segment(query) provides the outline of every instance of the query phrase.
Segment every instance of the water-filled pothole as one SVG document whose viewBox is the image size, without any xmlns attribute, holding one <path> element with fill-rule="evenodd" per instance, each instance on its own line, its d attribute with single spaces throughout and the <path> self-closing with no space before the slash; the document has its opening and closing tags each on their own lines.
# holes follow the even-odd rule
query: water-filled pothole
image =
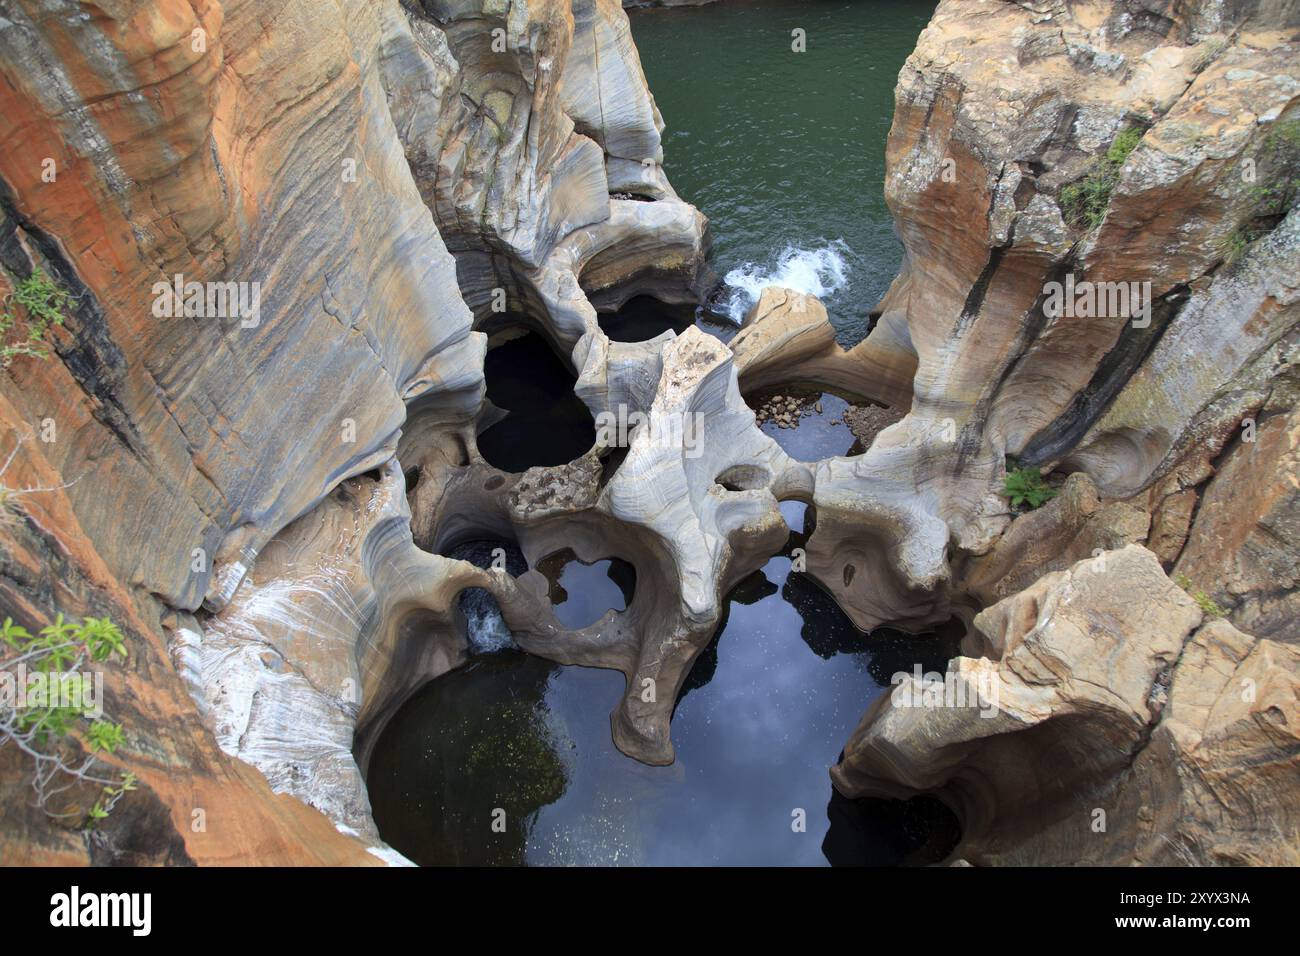
<svg viewBox="0 0 1300 956">
<path fill-rule="evenodd" d="M 607 712 L 626 690 L 623 676 L 613 671 L 555 665 L 515 650 L 473 656 L 470 664 L 426 684 L 396 714 L 376 743 L 367 774 L 374 816 L 385 841 L 420 863 L 620 864 L 821 864 L 834 862 L 911 862 L 938 838 L 917 829 L 918 814 L 898 814 L 891 804 L 849 803 L 849 814 L 833 800 L 827 771 L 867 707 L 898 671 L 939 670 L 957 650 L 955 637 L 916 638 L 886 630 L 863 636 L 820 588 L 792 569 L 792 549 L 804 544 L 804 534 L 794 533 L 784 551 L 732 590 L 725 620 L 687 679 L 672 722 L 677 759 L 670 767 L 646 767 L 615 750 Z M 804 504 L 782 504 L 788 523 L 802 532 Z M 493 831 L 494 810 L 504 812 L 505 832 Z"/>
<path fill-rule="evenodd" d="M 612 342 L 638 342 L 651 340 L 667 331 L 679 334 L 695 323 L 696 311 L 695 306 L 679 306 L 666 304 L 646 296 L 639 296 L 630 300 L 615 312 L 600 314 L 598 318 L 599 326 Z"/>
<path fill-rule="evenodd" d="M 630 605 L 635 589 L 635 570 L 631 564 L 619 558 L 602 559 L 589 563 L 581 562 L 571 550 L 565 549 L 538 561 L 537 569 L 548 579 L 550 599 L 556 616 L 565 627 L 576 630 L 597 623 L 608 610 L 623 611 Z"/>
<path fill-rule="evenodd" d="M 529 332 L 489 349 L 484 362 L 487 397 L 492 404 L 507 412 L 506 416 L 482 432 L 477 440 L 480 453 L 489 464 L 508 472 L 519 473 L 536 466 L 553 466 L 565 464 L 585 454 L 595 442 L 595 424 L 590 412 L 574 392 L 575 376 L 540 334 Z"/>
<path fill-rule="evenodd" d="M 869 448 L 878 433 L 901 418 L 903 412 L 864 402 L 851 402 L 836 394 L 803 388 L 788 388 L 778 391 L 767 391 L 746 396 L 746 401 L 754 410 L 760 429 L 775 440 L 786 453 L 797 460 L 810 462 L 829 457 L 859 455 Z"/>
<path fill-rule="evenodd" d="M 577 630 L 598 622 L 608 610 L 623 611 L 631 604 L 635 591 L 636 575 L 634 566 L 616 556 L 583 563 L 571 549 L 562 549 L 540 560 L 536 568 L 547 580 L 549 597 L 556 617 L 565 628 Z M 483 588 L 466 588 L 459 596 L 458 603 L 467 620 L 469 641 L 473 651 L 484 652 L 514 646 L 495 599 Z M 496 567 L 517 578 L 528 570 L 528 562 L 516 542 L 498 538 L 463 540 L 445 551 L 445 557 L 463 560 L 485 569 Z"/>
</svg>

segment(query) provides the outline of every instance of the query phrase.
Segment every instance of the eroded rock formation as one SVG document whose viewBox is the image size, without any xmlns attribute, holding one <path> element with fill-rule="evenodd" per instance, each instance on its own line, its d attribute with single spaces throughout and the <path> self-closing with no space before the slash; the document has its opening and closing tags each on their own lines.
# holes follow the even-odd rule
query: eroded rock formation
<svg viewBox="0 0 1300 956">
<path fill-rule="evenodd" d="M 463 465 L 481 405 L 484 337 L 474 331 L 473 304 L 489 329 L 499 290 L 537 320 L 582 373 L 580 393 L 597 409 L 648 392 L 618 378 L 642 371 L 611 355 L 586 292 L 617 298 L 642 290 L 693 301 L 704 251 L 704 218 L 674 195 L 660 167 L 659 125 L 620 6 L 609 2 L 341 4 L 180 2 L 91 5 L 14 1 L 0 6 L 0 201 L 5 292 L 39 269 L 75 297 L 50 361 L 15 360 L 5 376 L 14 434 L 54 436 L 23 446 L 70 502 L 65 521 L 41 529 L 47 546 L 126 588 L 117 616 L 127 619 L 137 657 L 179 707 L 181 683 L 162 652 L 164 634 L 218 742 L 374 845 L 375 838 L 350 750 L 353 723 L 459 659 L 465 640 L 452 621 L 456 591 L 491 576 L 414 548 L 395 454 L 400 434 L 427 438 L 421 460 L 441 450 Z M 344 834 L 331 843 L 305 810 L 301 851 L 257 832 L 275 824 L 278 803 L 261 783 L 246 796 L 249 839 L 267 847 L 267 860 L 355 859 L 362 845 Z M 54 591 L 27 597 L 16 546 L 6 549 L 6 610 L 34 631 L 63 609 Z M 192 858 L 213 858 L 174 791 L 141 774 L 168 807 L 159 823 Z M 126 696 L 117 717 L 140 729 L 121 753 L 127 766 L 155 751 L 151 719 Z M 205 755 L 173 760 L 174 789 L 230 768 L 206 743 Z M 191 305 L 167 299 L 175 285 L 202 284 Z M 40 510 L 23 504 L 23 523 L 32 529 Z M 232 834 L 226 851 L 237 858 L 244 844 Z M 381 481 L 353 478 L 381 468 Z M 219 283 L 223 307 L 206 293 Z"/>
<path fill-rule="evenodd" d="M 672 761 L 671 709 L 694 660 L 717 628 L 726 592 L 787 540 L 780 500 L 816 506 L 806 567 L 863 630 L 975 618 L 956 679 L 996 681 L 994 716 L 880 704 L 867 715 L 833 776 L 847 795 L 938 792 L 961 813 L 968 862 L 1239 862 L 1267 858 L 1275 829 L 1295 828 L 1297 305 L 1300 221 L 1255 188 L 1291 174 L 1285 136 L 1300 128 L 1300 41 L 1287 4 L 1184 3 L 1157 14 L 1136 3 L 942 3 L 900 76 L 885 190 L 906 254 L 866 341 L 843 350 L 816 299 L 769 288 L 729 347 L 695 329 L 638 343 L 609 342 L 595 316 L 638 295 L 697 303 L 707 284 L 705 218 L 675 194 L 662 169 L 661 126 L 620 5 L 612 0 L 385 0 L 377 3 L 0 1 L 0 292 L 41 271 L 74 296 L 49 360 L 14 359 L 0 393 L 0 453 L 17 446 L 10 481 L 29 487 L 0 526 L 3 610 L 34 631 L 56 615 L 109 615 L 127 631 L 132 655 L 112 676 L 108 709 L 131 730 L 114 760 L 138 773 L 143 787 L 93 840 L 5 804 L 5 861 L 399 862 L 374 831 L 361 775 L 376 734 L 411 689 L 465 660 L 466 634 L 456 595 L 469 586 L 489 591 L 522 648 L 554 660 L 621 670 L 626 693 L 609 703 L 614 742 L 646 763 Z M 639 423 L 567 464 L 507 474 L 480 455 L 477 437 L 504 414 L 483 398 L 485 349 L 524 328 L 540 333 L 566 364 L 590 413 Z M 784 384 L 818 385 L 905 412 L 858 456 L 797 463 L 760 430 L 741 393 Z M 579 631 L 559 624 L 538 569 L 515 576 L 439 554 L 482 536 L 516 540 L 532 568 L 565 549 L 584 561 L 619 556 L 637 571 L 632 604 Z M 1000 491 L 1008 457 L 1071 475 L 1043 510 L 1016 515 Z M 1048 286 L 1063 280 L 1139 284 L 1124 313 L 1051 311 Z M 174 285 L 220 283 L 226 309 L 201 296 L 164 315 Z M 1090 826 L 1098 807 L 1110 822 L 1101 840 Z M 1230 620 L 1202 621 L 1217 600 Z"/>
<path fill-rule="evenodd" d="M 964 836 L 953 855 L 975 864 L 1188 864 L 1280 862 L 1288 859 L 1299 819 L 1291 797 L 1300 783 L 1300 766 L 1294 758 L 1300 657 L 1293 646 L 1246 636 L 1223 620 L 1206 620 L 1192 599 L 1165 576 L 1153 554 L 1134 544 L 1053 572 L 975 618 L 984 656 L 950 661 L 949 677 L 963 688 L 966 705 L 921 704 L 922 682 L 910 676 L 865 717 L 832 775 L 846 795 L 905 796 L 918 789 L 940 794 L 960 814 Z"/>
<path fill-rule="evenodd" d="M 89 835 L 74 825 L 55 825 L 36 804 L 30 783 L 31 763 L 12 745 L 0 752 L 0 856 L 6 864 L 307 864 L 361 865 L 380 861 L 357 839 L 339 832 L 325 816 L 287 795 L 276 795 L 256 769 L 222 752 L 169 663 L 161 622 L 117 579 L 81 523 L 59 475 L 40 452 L 40 439 L 6 397 L 0 397 L 0 438 L 6 459 L 14 453 L 4 478 L 8 488 L 43 490 L 22 496 L 22 522 L 5 524 L 0 600 L 5 615 L 40 626 L 50 621 L 52 606 L 71 618 L 109 617 L 122 629 L 131 651 L 123 664 L 105 667 L 103 713 L 124 725 L 128 737 L 111 764 L 136 774 L 139 788 Z M 85 813 L 100 795 L 97 787 L 78 787 L 59 811 Z"/>
<path fill-rule="evenodd" d="M 766 287 L 731 344 L 745 389 L 756 390 L 793 381 L 818 386 L 850 395 L 866 395 L 906 410 L 911 403 L 911 375 L 914 368 L 914 356 L 883 335 L 874 336 L 847 350 L 838 345 L 824 305 L 814 296 L 774 286 Z"/>
<path fill-rule="evenodd" d="M 872 338 L 908 342 L 917 362 L 910 415 L 854 463 L 831 462 L 816 476 L 819 533 L 810 544 L 810 568 L 863 626 L 946 604 L 959 614 L 1001 600 L 974 620 L 981 635 L 950 669 L 963 682 L 994 675 L 1003 694 L 995 720 L 968 710 L 878 708 L 866 716 L 834 778 L 846 793 L 940 792 L 963 816 L 961 855 L 971 862 L 1242 862 L 1285 859 L 1297 823 L 1264 789 L 1295 790 L 1300 769 L 1294 756 L 1295 662 L 1295 643 L 1294 426 L 1298 213 L 1262 198 L 1293 174 L 1297 157 L 1278 149 L 1300 126 L 1299 25 L 1285 5 L 1184 4 L 1157 14 L 1139 5 L 993 4 L 942 3 L 900 75 L 885 192 L 906 248 L 904 268 L 885 298 Z M 1008 524 L 987 493 L 1003 474 L 1004 456 L 1074 474 L 1051 504 Z M 1113 283 L 1144 294 L 1141 308 L 1052 310 L 1051 283 Z M 1232 620 L 1205 623 L 1152 556 L 1129 545 L 1146 541 L 1207 607 L 1220 601 Z M 887 567 L 852 577 L 881 545 L 894 550 Z M 881 517 L 865 529 L 847 517 L 863 501 Z M 1093 810 L 1105 810 L 1110 827 L 1095 833 Z M 1263 697 L 1243 696 L 1242 686 L 1269 688 Z"/>
<path fill-rule="evenodd" d="M 1006 525 L 1005 509 L 986 493 L 1001 480 L 1006 454 L 1032 465 L 1085 471 L 1105 497 L 1145 496 L 1163 538 L 1185 533 L 1196 490 L 1244 424 L 1294 407 L 1299 219 L 1260 200 L 1259 181 L 1294 175 L 1276 151 L 1300 117 L 1296 24 L 1284 5 L 1184 4 L 1159 15 L 1127 2 L 1095 5 L 942 2 L 899 77 L 885 193 L 905 247 L 904 269 L 879 307 L 880 320 L 862 347 L 903 344 L 915 361 L 910 416 L 854 463 L 830 463 L 818 477 L 817 501 L 824 528 L 848 526 L 859 504 L 879 516 L 860 529 L 861 552 L 892 548 L 893 575 L 861 574 L 840 531 L 810 542 L 818 577 L 863 627 L 943 602 L 956 589 L 949 552 L 986 552 Z M 1142 311 L 1051 314 L 1048 283 L 1148 283 Z M 1101 182 L 1098 163 L 1123 136 L 1110 185 L 1084 216 L 1073 188 Z M 1236 262 L 1227 261 L 1234 242 L 1243 250 Z"/>
</svg>

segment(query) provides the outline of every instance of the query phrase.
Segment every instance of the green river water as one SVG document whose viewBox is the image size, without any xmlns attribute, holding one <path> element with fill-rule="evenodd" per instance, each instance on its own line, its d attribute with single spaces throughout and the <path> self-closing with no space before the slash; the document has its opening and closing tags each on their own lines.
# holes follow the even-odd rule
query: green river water
<svg viewBox="0 0 1300 956">
<path fill-rule="evenodd" d="M 868 316 L 898 269 L 902 252 L 883 198 L 884 148 L 893 114 L 893 91 L 898 73 L 936 5 L 928 0 L 804 0 L 723 0 L 700 8 L 630 10 L 632 29 L 647 78 L 666 125 L 664 136 L 665 167 L 676 191 L 711 218 L 715 269 L 743 291 L 732 304 L 733 319 L 740 317 L 760 286 L 771 281 L 823 296 L 842 343 L 851 346 L 867 334 Z M 806 52 L 792 52 L 795 29 L 804 30 Z"/>
</svg>

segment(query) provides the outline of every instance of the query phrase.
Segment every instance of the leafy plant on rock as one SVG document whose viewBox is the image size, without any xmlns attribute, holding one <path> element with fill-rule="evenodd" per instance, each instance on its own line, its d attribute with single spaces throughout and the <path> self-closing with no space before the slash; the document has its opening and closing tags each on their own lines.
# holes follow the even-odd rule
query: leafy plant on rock
<svg viewBox="0 0 1300 956">
<path fill-rule="evenodd" d="M 1258 180 L 1247 193 L 1249 203 L 1247 218 L 1220 240 L 1217 251 L 1227 266 L 1231 267 L 1240 261 L 1251 244 L 1271 231 L 1300 198 L 1300 119 L 1276 123 L 1266 136 L 1255 158 L 1255 175 Z"/>
<path fill-rule="evenodd" d="M 0 313 L 0 367 L 7 367 L 15 356 L 26 355 L 42 359 L 49 355 L 44 340 L 50 327 L 63 325 L 72 296 L 58 285 L 40 268 L 36 268 L 27 278 L 19 281 L 5 300 L 3 309 Z"/>
<path fill-rule="evenodd" d="M 1186 574 L 1180 574 L 1175 578 L 1175 583 L 1190 595 L 1193 600 L 1207 617 L 1214 618 L 1226 617 L 1228 612 L 1214 601 L 1205 591 L 1195 586 Z"/>
<path fill-rule="evenodd" d="M 1133 127 L 1124 130 L 1116 136 L 1104 155 L 1095 159 L 1082 178 L 1061 188 L 1059 195 L 1059 204 L 1064 219 L 1073 226 L 1093 229 L 1100 225 L 1105 215 L 1114 188 L 1118 182 L 1121 169 L 1144 135 L 1141 129 Z"/>
<path fill-rule="evenodd" d="M 89 825 L 108 816 L 122 796 L 136 788 L 136 777 L 130 772 L 119 774 L 101 759 L 100 754 L 112 754 L 125 740 L 122 726 L 100 717 L 98 707 L 87 704 L 92 677 L 81 669 L 90 663 L 98 664 L 128 656 L 124 636 L 110 619 L 89 617 L 76 624 L 58 614 L 53 622 L 34 635 L 7 616 L 0 627 L 0 748 L 13 744 L 35 764 L 32 784 L 36 805 L 54 819 L 82 818 Z M 101 788 L 97 800 L 89 810 L 57 810 L 52 803 L 56 797 L 74 787 L 87 784 Z M 71 746 L 79 731 L 86 750 Z"/>
<path fill-rule="evenodd" d="M 127 657 L 126 642 L 119 628 L 106 618 L 87 617 L 77 625 L 60 615 L 34 635 L 7 616 L 0 628 L 0 749 L 11 744 L 34 762 L 33 787 L 36 805 L 53 818 L 78 817 L 80 810 L 59 811 L 51 807 L 51 800 L 75 786 L 97 785 L 102 789 L 93 807 L 83 815 L 88 825 L 108 814 L 123 795 L 136 787 L 134 774 L 118 775 L 97 755 L 114 752 L 123 741 L 122 726 L 101 718 L 97 700 L 91 705 L 92 676 L 81 671 L 86 664 L 104 664 L 114 657 Z M 0 530 L 10 530 L 20 525 L 25 495 L 54 490 L 42 487 L 15 488 L 5 478 L 25 438 L 19 436 L 0 467 Z M 88 754 L 72 745 L 72 739 L 80 729 Z"/>
<path fill-rule="evenodd" d="M 1291 120 L 1276 124 L 1265 138 L 1257 163 L 1264 168 L 1265 180 L 1252 187 L 1250 197 L 1256 204 L 1256 214 L 1263 216 L 1281 216 L 1293 205 L 1300 192 L 1300 120 Z"/>
<path fill-rule="evenodd" d="M 1036 469 L 1028 467 L 1009 470 L 1004 479 L 1003 491 L 1013 507 L 1027 506 L 1034 510 L 1057 495 L 1056 489 L 1050 487 Z"/>
</svg>

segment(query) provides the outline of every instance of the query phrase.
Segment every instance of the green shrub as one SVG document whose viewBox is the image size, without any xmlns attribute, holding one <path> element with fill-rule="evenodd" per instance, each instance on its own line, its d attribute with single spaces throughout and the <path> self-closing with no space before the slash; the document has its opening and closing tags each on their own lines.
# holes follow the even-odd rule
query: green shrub
<svg viewBox="0 0 1300 956">
<path fill-rule="evenodd" d="M 1003 490 L 1012 506 L 1019 507 L 1026 504 L 1032 509 L 1037 508 L 1057 495 L 1057 491 L 1049 486 L 1036 469 L 1027 467 L 1010 470 L 1005 476 Z"/>
<path fill-rule="evenodd" d="M 1095 160 L 1081 179 L 1063 186 L 1059 193 L 1058 201 L 1064 220 L 1071 225 L 1091 229 L 1100 225 L 1108 207 L 1112 191 L 1118 182 L 1121 169 L 1142 138 L 1144 132 L 1138 128 L 1127 128 L 1119 133 L 1103 155 Z"/>
<path fill-rule="evenodd" d="M 46 334 L 52 326 L 62 326 L 65 320 L 65 312 L 72 300 L 71 295 L 60 287 L 38 267 L 25 279 L 18 282 L 6 300 L 0 316 L 0 367 L 7 367 L 13 358 L 22 354 L 44 359 L 49 355 L 44 343 Z M 14 306 L 20 307 L 26 318 L 24 323 Z"/>
<path fill-rule="evenodd" d="M 1142 139 L 1143 131 L 1134 127 L 1126 129 L 1119 133 L 1108 149 L 1106 155 L 1106 162 L 1117 169 L 1123 165 Z"/>
<path fill-rule="evenodd" d="M 1186 574 L 1180 574 L 1175 578 L 1175 583 L 1189 594 L 1193 600 L 1207 617 L 1214 618 L 1226 617 L 1228 612 L 1214 601 L 1206 592 L 1194 586 Z"/>
</svg>

